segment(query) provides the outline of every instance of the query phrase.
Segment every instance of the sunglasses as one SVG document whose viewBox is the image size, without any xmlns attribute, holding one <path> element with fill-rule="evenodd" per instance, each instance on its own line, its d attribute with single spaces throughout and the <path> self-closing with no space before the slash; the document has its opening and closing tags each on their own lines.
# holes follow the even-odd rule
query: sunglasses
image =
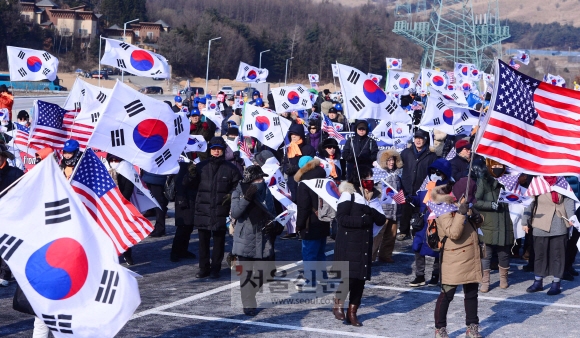
<svg viewBox="0 0 580 338">
<path fill-rule="evenodd" d="M 357 130 L 361 130 L 366 131 L 366 128 L 362 127 L 364 128 L 357 128 Z"/>
<path fill-rule="evenodd" d="M 443 174 L 440 170 L 436 169 L 430 169 L 430 174 L 435 174 L 439 176 L 442 174 Z"/>
<path fill-rule="evenodd" d="M 318 128 L 314 127 L 310 127 L 309 129 L 311 130 L 315 130 Z"/>
</svg>

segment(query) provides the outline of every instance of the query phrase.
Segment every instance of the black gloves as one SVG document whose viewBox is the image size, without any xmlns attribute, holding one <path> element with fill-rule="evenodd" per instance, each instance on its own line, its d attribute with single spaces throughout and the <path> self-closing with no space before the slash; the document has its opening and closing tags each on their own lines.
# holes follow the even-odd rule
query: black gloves
<svg viewBox="0 0 580 338">
<path fill-rule="evenodd" d="M 244 194 L 244 199 L 246 199 L 247 201 L 251 201 L 255 198 L 254 197 L 258 190 L 256 185 L 255 184 L 251 184 L 248 188 Z"/>
<path fill-rule="evenodd" d="M 274 221 L 267 223 L 261 230 L 263 234 L 268 235 L 270 235 L 272 232 L 274 228 Z"/>
<path fill-rule="evenodd" d="M 374 223 L 372 217 L 368 214 L 366 214 L 362 216 L 362 224 L 364 228 L 367 228 L 373 225 Z"/>
<path fill-rule="evenodd" d="M 192 162 L 192 163 L 189 164 L 188 169 L 189 176 L 193 178 L 194 177 L 196 177 L 197 173 L 196 168 L 196 164 Z"/>
<path fill-rule="evenodd" d="M 478 224 L 482 223 L 483 221 L 483 217 L 478 213 L 474 213 L 474 214 L 469 217 L 469 218 L 473 223 Z"/>
<path fill-rule="evenodd" d="M 463 214 L 461 215 L 466 215 L 468 211 L 469 207 L 468 203 L 461 203 L 458 209 L 458 213 Z"/>
<path fill-rule="evenodd" d="M 411 204 L 413 201 L 414 200 L 412 196 L 408 195 L 410 196 L 406 196 L 405 198 L 405 202 Z"/>
</svg>

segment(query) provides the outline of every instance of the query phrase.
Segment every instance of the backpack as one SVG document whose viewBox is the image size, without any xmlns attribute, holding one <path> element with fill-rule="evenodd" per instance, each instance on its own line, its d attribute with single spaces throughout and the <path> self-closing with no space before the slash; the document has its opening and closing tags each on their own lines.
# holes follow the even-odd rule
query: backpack
<svg viewBox="0 0 580 338">
<path fill-rule="evenodd" d="M 336 211 L 326 202 L 321 198 L 319 197 L 318 209 L 315 213 L 320 221 L 326 222 L 330 222 L 334 220 L 336 216 Z"/>
<path fill-rule="evenodd" d="M 437 225 L 435 219 L 430 219 L 432 220 L 428 220 L 426 231 L 427 245 L 428 243 L 429 248 L 435 252 L 439 252 L 444 246 L 447 236 L 446 236 L 441 240 L 438 234 Z"/>
</svg>

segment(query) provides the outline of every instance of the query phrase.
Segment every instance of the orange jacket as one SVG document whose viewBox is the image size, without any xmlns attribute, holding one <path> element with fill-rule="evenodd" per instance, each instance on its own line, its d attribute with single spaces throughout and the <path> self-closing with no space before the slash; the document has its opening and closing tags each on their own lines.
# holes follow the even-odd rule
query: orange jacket
<svg viewBox="0 0 580 338">
<path fill-rule="evenodd" d="M 10 114 L 10 121 L 12 121 L 12 109 L 14 101 L 14 96 L 8 93 L 4 92 L 5 93 L 0 93 L 0 109 L 5 108 L 7 108 Z"/>
</svg>

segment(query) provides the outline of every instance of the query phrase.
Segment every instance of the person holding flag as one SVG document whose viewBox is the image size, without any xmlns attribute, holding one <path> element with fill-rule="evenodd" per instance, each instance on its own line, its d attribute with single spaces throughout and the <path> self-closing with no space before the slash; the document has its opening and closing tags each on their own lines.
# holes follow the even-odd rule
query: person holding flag
<svg viewBox="0 0 580 338">
<path fill-rule="evenodd" d="M 481 213 L 484 217 L 484 221 L 481 225 L 482 237 L 485 244 L 485 257 L 482 257 L 482 264 L 483 274 L 480 292 L 485 293 L 489 291 L 490 282 L 491 260 L 493 253 L 496 253 L 499 261 L 500 281 L 500 288 L 504 289 L 508 287 L 508 275 L 510 259 L 510 248 L 514 241 L 513 226 L 508 205 L 498 203 L 499 194 L 501 190 L 506 188 L 498 179 L 504 175 L 506 171 L 506 166 L 489 158 L 485 160 L 487 170 L 482 170 L 482 174 L 477 181 L 477 190 L 475 196 L 476 201 L 474 205 Z"/>
<path fill-rule="evenodd" d="M 372 263 L 371 259 L 373 231 L 373 225 L 383 226 L 387 220 L 378 204 L 380 192 L 374 188 L 372 168 L 364 165 L 357 168 L 358 174 L 351 175 L 347 182 L 343 182 L 339 187 L 340 197 L 337 207 L 336 219 L 338 220 L 338 232 L 336 238 L 334 262 L 349 261 L 349 282 L 344 281 L 339 285 L 334 300 L 333 313 L 335 318 L 339 320 L 346 320 L 346 323 L 358 327 L 362 326 L 357 317 L 357 312 L 362 300 L 365 282 L 371 280 L 371 269 Z M 349 294 L 349 304 L 346 317 L 344 313 L 344 302 Z"/>
<path fill-rule="evenodd" d="M 292 124 L 288 131 L 288 138 L 290 142 L 287 147 L 282 163 L 283 172 L 288 176 L 288 181 L 287 183 L 293 200 L 296 204 L 297 184 L 294 179 L 294 176 L 298 171 L 300 169 L 298 164 L 302 156 L 307 156 L 314 157 L 316 154 L 316 150 L 310 145 L 305 142 L 305 135 L 303 126 L 299 124 Z"/>
<path fill-rule="evenodd" d="M 367 120 L 357 120 L 354 124 L 355 133 L 351 140 L 347 140 L 343 149 L 343 157 L 347 162 L 346 168 L 347 180 L 351 176 L 355 174 L 355 163 L 359 166 L 367 166 L 372 167 L 373 162 L 376 160 L 378 152 L 378 147 L 376 141 L 368 136 L 368 130 L 369 128 Z"/>
<path fill-rule="evenodd" d="M 82 156 L 82 152 L 80 150 L 80 146 L 78 141 L 70 139 L 65 142 L 63 148 L 62 161 L 61 159 L 60 167 L 66 178 L 70 179 L 76 165 Z"/>
<path fill-rule="evenodd" d="M 274 257 L 274 241 L 276 235 L 273 231 L 274 222 L 272 222 L 276 213 L 273 197 L 264 180 L 268 175 L 264 173 L 259 165 L 247 166 L 243 173 L 243 178 L 232 193 L 231 217 L 238 221 L 234 231 L 234 238 L 232 250 L 232 254 L 236 255 L 244 272 L 244 278 L 240 278 L 240 288 L 244 314 L 251 316 L 256 315 L 256 294 L 262 286 L 263 278 L 254 286 L 250 283 L 243 283 L 251 278 L 254 271 L 255 262 L 269 260 Z M 267 270 L 267 274 L 272 273 Z"/>
<path fill-rule="evenodd" d="M 378 258 L 378 262 L 393 263 L 392 254 L 394 249 L 397 231 L 397 222 L 401 213 L 401 208 L 396 204 L 383 204 L 382 208 L 387 221 L 373 240 L 372 257 L 372 263 Z M 401 190 L 401 169 L 403 165 L 400 155 L 394 148 L 382 150 L 378 153 L 377 160 L 379 167 L 387 172 L 387 176 L 385 180 L 388 185 L 398 191 Z"/>
</svg>

